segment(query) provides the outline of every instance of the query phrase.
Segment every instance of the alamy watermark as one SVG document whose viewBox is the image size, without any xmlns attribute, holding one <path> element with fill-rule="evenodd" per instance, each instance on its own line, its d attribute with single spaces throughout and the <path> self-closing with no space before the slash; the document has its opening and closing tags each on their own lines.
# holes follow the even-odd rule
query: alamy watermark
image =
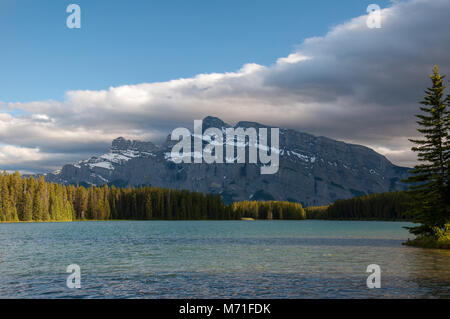
<svg viewBox="0 0 450 319">
<path fill-rule="evenodd" d="M 381 269 L 379 265 L 375 264 L 370 264 L 372 265 L 367 266 L 366 272 L 371 273 L 368 277 L 366 281 L 367 286 L 369 289 L 380 288 L 381 288 Z"/>
<path fill-rule="evenodd" d="M 75 4 L 71 4 L 67 6 L 66 11 L 66 12 L 71 14 L 66 18 L 66 26 L 70 29 L 75 29 L 73 28 L 80 29 L 81 27 L 81 9 L 79 5 Z"/>
<path fill-rule="evenodd" d="M 379 5 L 375 4 L 370 4 L 367 8 L 368 17 L 366 21 L 367 27 L 371 29 L 377 28 L 381 28 L 381 9 Z"/>
<path fill-rule="evenodd" d="M 244 128 L 208 128 L 203 132 L 203 120 L 195 120 L 193 135 L 188 128 L 176 128 L 171 135 L 171 139 L 179 142 L 174 145 L 170 154 L 170 160 L 177 164 L 184 163 L 205 163 L 209 164 L 216 163 L 224 163 L 229 164 L 238 163 L 261 164 L 260 170 L 261 174 L 274 174 L 278 172 L 279 168 L 279 128 L 270 128 L 270 147 L 268 144 L 268 128 L 261 128 L 257 129 L 252 127 Z M 246 154 L 247 145 L 248 147 L 248 160 Z M 206 143 L 205 147 L 202 146 Z"/>
<path fill-rule="evenodd" d="M 66 24 L 68 28 L 72 29 L 76 28 L 77 29 L 81 29 L 81 7 L 77 4 L 69 4 L 66 9 L 66 12 L 71 14 L 66 18 Z M 371 29 L 377 28 L 381 28 L 381 7 L 377 4 L 370 4 L 367 8 L 368 17 L 366 21 L 367 27 Z"/>
<path fill-rule="evenodd" d="M 81 269 L 79 265 L 75 264 L 70 264 L 72 265 L 67 266 L 66 272 L 71 274 L 67 277 L 66 283 L 67 287 L 71 289 L 77 289 L 81 288 Z"/>
</svg>

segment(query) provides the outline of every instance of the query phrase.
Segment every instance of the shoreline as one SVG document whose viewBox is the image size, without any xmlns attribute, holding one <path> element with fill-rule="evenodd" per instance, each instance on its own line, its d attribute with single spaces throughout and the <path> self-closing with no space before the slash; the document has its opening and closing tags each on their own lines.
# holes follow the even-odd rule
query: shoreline
<svg viewBox="0 0 450 319">
<path fill-rule="evenodd" d="M 243 217 L 238 219 L 90 219 L 68 220 L 59 220 L 37 221 L 0 221 L 0 224 L 7 224 L 30 223 L 59 223 L 82 222 L 98 222 L 121 221 L 326 221 L 341 222 L 343 221 L 356 222 L 360 221 L 367 222 L 413 222 L 409 220 L 387 220 L 365 219 L 265 219 L 247 218 Z"/>
<path fill-rule="evenodd" d="M 402 243 L 402 245 L 410 247 L 426 249 L 431 249 L 450 250 L 450 240 L 445 240 L 428 236 L 423 236 L 413 239 L 414 240 L 409 239 L 404 243 Z"/>
</svg>

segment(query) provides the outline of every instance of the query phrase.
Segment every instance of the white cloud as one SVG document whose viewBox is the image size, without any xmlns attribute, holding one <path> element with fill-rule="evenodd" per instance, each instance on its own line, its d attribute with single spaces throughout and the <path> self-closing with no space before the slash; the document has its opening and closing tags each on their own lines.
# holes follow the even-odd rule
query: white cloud
<svg viewBox="0 0 450 319">
<path fill-rule="evenodd" d="M 43 114 L 33 114 L 32 117 L 32 119 L 36 121 L 51 122 L 56 121 L 48 116 L 49 115 Z"/>
<path fill-rule="evenodd" d="M 296 63 L 300 62 L 310 60 L 311 58 L 298 53 L 293 53 L 285 57 L 280 58 L 277 60 L 277 64 L 281 64 L 279 65 L 286 64 Z"/>
<path fill-rule="evenodd" d="M 30 148 L 18 147 L 11 145 L 6 145 L 4 146 L 0 146 L 0 165 L 7 165 L 14 164 L 18 161 L 24 162 L 37 161 L 42 160 L 44 156 L 40 153 L 38 148 Z"/>
</svg>

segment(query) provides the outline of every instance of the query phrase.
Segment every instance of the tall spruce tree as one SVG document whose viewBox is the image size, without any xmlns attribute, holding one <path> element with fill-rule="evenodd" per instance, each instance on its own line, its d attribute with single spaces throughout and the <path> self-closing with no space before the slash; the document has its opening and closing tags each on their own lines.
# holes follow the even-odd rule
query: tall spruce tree
<svg viewBox="0 0 450 319">
<path fill-rule="evenodd" d="M 30 192 L 28 192 L 24 194 L 23 216 L 23 221 L 32 221 L 33 219 L 33 198 Z"/>
<path fill-rule="evenodd" d="M 447 133 L 444 144 L 444 162 L 447 169 L 447 173 L 446 186 L 447 187 L 446 194 L 450 194 L 450 180 L 449 182 L 450 174 L 450 95 L 447 95 L 447 99 L 446 100 L 447 104 L 447 108 L 444 117 L 445 129 Z M 447 200 L 449 200 L 448 197 Z"/>
<path fill-rule="evenodd" d="M 448 140 L 449 136 L 448 113 L 448 100 L 444 96 L 445 87 L 444 80 L 445 76 L 441 76 L 438 67 L 434 65 L 433 72 L 430 76 L 433 85 L 425 91 L 426 95 L 424 99 L 421 103 L 420 109 L 423 113 L 417 115 L 419 127 L 418 132 L 422 134 L 423 139 L 411 139 L 410 141 L 417 145 L 411 149 L 418 154 L 418 160 L 422 164 L 416 165 L 414 169 L 410 171 L 411 175 L 406 181 L 410 184 L 410 193 L 412 197 L 411 209 L 410 212 L 414 218 L 414 221 L 422 225 L 409 228 L 411 233 L 418 235 L 434 235 L 437 229 L 443 229 L 450 220 L 449 183 L 449 145 Z"/>
</svg>

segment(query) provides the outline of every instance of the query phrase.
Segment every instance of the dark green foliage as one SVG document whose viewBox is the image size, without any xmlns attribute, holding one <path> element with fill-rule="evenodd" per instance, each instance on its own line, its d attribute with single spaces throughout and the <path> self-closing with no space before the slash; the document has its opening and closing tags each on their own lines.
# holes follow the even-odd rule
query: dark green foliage
<svg viewBox="0 0 450 319">
<path fill-rule="evenodd" d="M 324 220 L 329 219 L 327 213 L 328 206 L 311 206 L 305 208 L 306 218 L 307 219 L 313 219 Z"/>
<path fill-rule="evenodd" d="M 344 200 L 338 200 L 329 206 L 313 207 L 306 208 L 306 213 L 307 219 L 324 219 L 347 220 L 411 220 L 411 216 L 406 214 L 409 207 L 408 205 L 410 198 L 406 192 L 393 192 L 389 193 L 375 194 Z"/>
<path fill-rule="evenodd" d="M 450 196 L 449 167 L 450 155 L 449 132 L 449 114 L 448 110 L 449 98 L 444 96 L 445 87 L 444 80 L 445 76 L 439 75 L 439 69 L 436 65 L 431 76 L 432 87 L 427 89 L 425 97 L 420 108 L 422 113 L 417 115 L 419 127 L 418 131 L 424 138 L 411 140 L 416 146 L 411 149 L 418 154 L 418 159 L 421 163 L 412 170 L 407 182 L 411 184 L 409 192 L 412 199 L 410 212 L 413 216 L 416 223 L 421 225 L 409 229 L 415 235 L 433 236 L 436 232 L 445 228 L 446 223 L 450 223 Z"/>
<path fill-rule="evenodd" d="M 1 206 L 0 213 L 0 221 L 10 222 L 19 221 L 68 221 L 73 219 L 74 212 L 72 203 L 70 199 L 70 188 L 55 184 L 46 183 L 42 177 L 38 179 L 31 178 L 22 178 L 18 172 L 11 175 L 4 172 L 0 177 L 0 202 Z"/>
<path fill-rule="evenodd" d="M 304 210 L 301 204 L 289 202 L 271 201 L 259 202 L 261 201 L 245 201 L 241 202 L 237 202 L 232 205 L 233 213 L 239 218 L 267 219 L 306 219 L 306 215 Z"/>
<path fill-rule="evenodd" d="M 436 249 L 450 249 L 450 225 L 448 224 L 442 229 L 437 229 L 433 236 L 421 235 L 411 240 L 409 239 L 403 244 L 405 245 L 418 247 Z"/>
<path fill-rule="evenodd" d="M 18 172 L 11 175 L 6 173 L 0 174 L 0 221 L 8 222 L 21 221 L 57 221 L 90 220 L 128 219 L 139 220 L 163 219 L 172 220 L 195 220 L 212 219 L 223 220 L 240 218 L 232 210 L 231 206 L 223 205 L 220 195 L 204 194 L 182 190 L 170 190 L 145 186 L 137 188 L 118 188 L 106 185 L 99 187 L 92 186 L 88 188 L 73 185 L 65 186 L 45 182 L 43 177 L 37 179 L 31 177 L 23 179 Z"/>
</svg>

